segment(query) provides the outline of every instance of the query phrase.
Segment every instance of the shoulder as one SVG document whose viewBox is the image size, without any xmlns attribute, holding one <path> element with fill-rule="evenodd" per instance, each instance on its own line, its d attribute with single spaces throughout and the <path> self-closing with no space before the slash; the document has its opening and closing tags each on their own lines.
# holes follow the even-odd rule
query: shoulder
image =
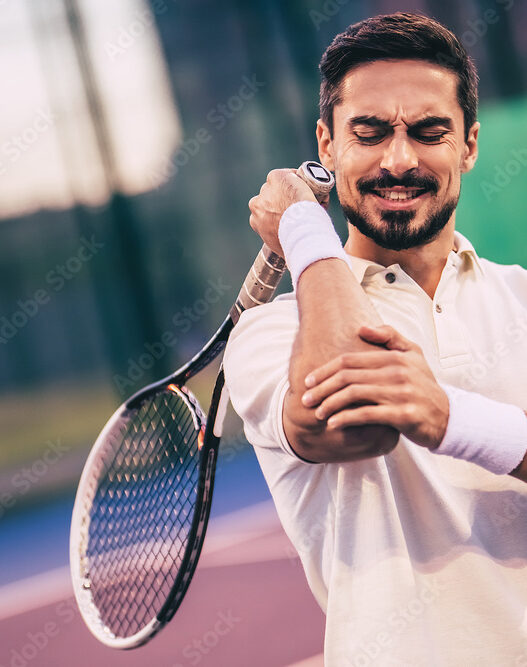
<svg viewBox="0 0 527 667">
<path fill-rule="evenodd" d="M 479 257 L 478 260 L 478 265 L 481 270 L 483 278 L 475 284 L 479 284 L 481 296 L 488 302 L 494 304 L 495 308 L 500 303 L 505 308 L 512 308 L 515 313 L 519 307 L 524 312 L 527 308 L 527 270 L 518 264 L 505 265 Z"/>
<path fill-rule="evenodd" d="M 456 229 L 454 235 L 454 242 L 458 256 L 463 255 L 471 260 L 471 265 L 475 271 L 475 275 L 482 277 L 487 280 L 492 280 L 508 284 L 512 286 L 527 284 L 527 270 L 518 264 L 500 264 L 480 256 L 476 251 L 469 239 L 462 234 Z"/>
<path fill-rule="evenodd" d="M 277 297 L 271 302 L 244 311 L 229 337 L 224 354 L 224 366 L 227 379 L 241 372 L 261 370 L 283 366 L 289 359 L 298 328 L 298 312 L 295 294 L 291 292 Z"/>
<path fill-rule="evenodd" d="M 291 354 L 298 327 L 296 300 L 293 294 L 285 294 L 266 304 L 260 305 L 243 312 L 228 340 L 223 359 L 226 386 L 234 409 L 244 422 L 244 429 L 249 442 L 262 448 L 281 449 L 287 451 L 288 446 L 282 426 L 282 411 L 283 401 L 288 388 L 288 376 Z"/>
<path fill-rule="evenodd" d="M 273 301 L 248 309 L 242 313 L 238 322 L 235 326 L 228 342 L 229 347 L 234 341 L 250 332 L 251 336 L 261 333 L 263 335 L 268 335 L 275 331 L 285 331 L 296 330 L 298 327 L 298 310 L 296 297 L 294 291 L 277 296 Z"/>
<path fill-rule="evenodd" d="M 500 264 L 484 258 L 479 257 L 479 262 L 485 276 L 489 278 L 499 280 L 503 282 L 513 289 L 521 288 L 523 290 L 527 289 L 527 270 L 518 264 Z"/>
</svg>

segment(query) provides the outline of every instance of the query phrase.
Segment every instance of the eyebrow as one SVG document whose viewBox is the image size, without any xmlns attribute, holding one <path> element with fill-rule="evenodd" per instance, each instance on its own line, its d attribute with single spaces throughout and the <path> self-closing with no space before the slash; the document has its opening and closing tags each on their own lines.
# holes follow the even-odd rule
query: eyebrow
<svg viewBox="0 0 527 667">
<path fill-rule="evenodd" d="M 427 116 L 423 118 L 410 125 L 409 128 L 414 129 L 419 129 L 438 126 L 442 126 L 448 129 L 453 129 L 453 120 L 449 117 L 431 116 Z"/>
<path fill-rule="evenodd" d="M 424 128 L 433 127 L 440 125 L 449 129 L 453 129 L 453 120 L 449 117 L 436 116 L 428 115 L 407 126 L 410 130 L 419 130 Z M 391 128 L 391 123 L 388 121 L 372 115 L 363 115 L 350 118 L 348 122 L 349 127 L 352 128 L 356 125 L 366 125 L 372 127 L 387 129 Z"/>
</svg>

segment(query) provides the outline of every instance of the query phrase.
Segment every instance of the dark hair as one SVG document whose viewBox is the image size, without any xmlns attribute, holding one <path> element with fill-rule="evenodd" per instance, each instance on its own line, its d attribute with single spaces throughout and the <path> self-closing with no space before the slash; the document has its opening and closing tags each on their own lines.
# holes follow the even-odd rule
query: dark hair
<svg viewBox="0 0 527 667">
<path fill-rule="evenodd" d="M 398 12 L 393 14 L 375 16 L 351 25 L 343 32 L 337 35 L 323 55 L 320 64 L 322 79 L 320 91 L 320 116 L 333 134 L 333 107 L 340 102 L 340 84 L 343 78 L 350 70 L 359 65 L 380 60 L 393 59 L 403 59 L 422 60 L 442 66 L 455 72 L 458 77 L 457 99 L 463 111 L 465 138 L 477 117 L 478 94 L 477 89 L 478 78 L 475 64 L 455 35 L 436 20 L 419 14 Z"/>
</svg>

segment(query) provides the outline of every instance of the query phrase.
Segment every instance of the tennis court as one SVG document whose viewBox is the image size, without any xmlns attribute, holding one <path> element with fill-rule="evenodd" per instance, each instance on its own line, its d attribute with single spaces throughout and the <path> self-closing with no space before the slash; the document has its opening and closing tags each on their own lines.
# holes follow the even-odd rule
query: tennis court
<svg viewBox="0 0 527 667">
<path fill-rule="evenodd" d="M 325 618 L 309 591 L 299 559 L 281 528 L 264 481 L 239 423 L 228 416 L 217 470 L 210 528 L 196 574 L 176 616 L 152 642 L 134 651 L 120 652 L 104 647 L 88 631 L 74 602 L 68 564 L 68 536 L 75 489 L 87 454 L 109 416 L 127 397 L 186 363 L 203 346 L 227 315 L 262 241 L 250 228 L 248 203 L 272 170 L 316 159 L 320 56 L 335 35 L 349 25 L 375 14 L 411 10 L 433 15 L 453 29 L 477 62 L 480 79 L 480 156 L 473 174 L 467 175 L 458 209 L 459 230 L 472 241 L 479 255 L 504 264 L 527 262 L 523 225 L 525 168 L 527 164 L 526 3 L 505 0 L 452 3 L 436 0 L 347 2 L 343 0 L 188 1 L 152 0 L 0 0 L 0 65 L 5 103 L 0 109 L 0 425 L 0 667 L 136 667 L 322 667 Z M 190 386 L 207 412 L 218 364 L 196 376 Z M 477 363 L 472 385 L 501 366 L 501 342 Z M 348 231 L 335 193 L 328 211 L 341 238 Z M 278 290 L 291 290 L 287 275 Z M 159 514 L 149 527 L 157 532 L 161 509 Z M 514 336 L 527 332 L 524 320 Z"/>
<path fill-rule="evenodd" d="M 175 618 L 150 644 L 131 652 L 119 652 L 105 647 L 90 635 L 81 619 L 72 596 L 68 570 L 64 567 L 3 587 L 0 597 L 0 665 L 12 667 L 32 666 L 51 667 L 73 664 L 83 667 L 95 665 L 177 667 L 192 665 L 240 667 L 284 667 L 291 665 L 322 666 L 322 658 L 324 617 L 308 590 L 301 566 L 279 525 L 272 504 L 265 502 L 227 515 L 212 522 L 201 561 L 187 596 Z"/>
<path fill-rule="evenodd" d="M 69 524 L 73 499 L 71 494 L 15 517 L 4 517 L 0 539 L 3 567 L 0 583 L 0 666 L 5 667 L 60 667 L 71 664 L 74 655 L 76 665 L 90 667 L 95 664 L 172 667 L 191 665 L 284 667 L 310 658 L 313 667 L 320 667 L 323 647 L 324 617 L 309 591 L 300 562 L 282 529 L 253 453 L 245 448 L 230 458 L 227 444 L 219 463 L 211 519 L 198 569 L 178 613 L 162 632 L 147 645 L 132 651 L 117 651 L 104 646 L 90 634 L 81 618 L 73 597 L 67 560 Z M 35 542 L 39 547 L 35 558 Z"/>
</svg>

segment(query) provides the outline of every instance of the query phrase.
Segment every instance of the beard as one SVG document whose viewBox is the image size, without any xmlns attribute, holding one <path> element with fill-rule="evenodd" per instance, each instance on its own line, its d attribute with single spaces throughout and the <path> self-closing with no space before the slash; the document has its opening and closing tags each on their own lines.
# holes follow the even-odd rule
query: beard
<svg viewBox="0 0 527 667">
<path fill-rule="evenodd" d="M 375 223 L 371 217 L 350 205 L 341 203 L 341 207 L 345 216 L 350 224 L 357 228 L 360 233 L 371 239 L 382 248 L 398 251 L 423 245 L 432 242 L 449 221 L 458 203 L 460 192 L 431 213 L 420 227 L 411 230 L 410 226 L 418 212 L 414 210 L 383 210 L 380 215 L 381 225 Z M 397 181 L 387 176 L 373 181 L 358 181 L 359 192 L 364 195 L 369 192 L 375 187 L 390 187 L 394 185 L 403 185 L 407 187 L 423 187 L 434 196 L 438 189 L 438 183 L 433 179 L 411 177 Z"/>
</svg>

